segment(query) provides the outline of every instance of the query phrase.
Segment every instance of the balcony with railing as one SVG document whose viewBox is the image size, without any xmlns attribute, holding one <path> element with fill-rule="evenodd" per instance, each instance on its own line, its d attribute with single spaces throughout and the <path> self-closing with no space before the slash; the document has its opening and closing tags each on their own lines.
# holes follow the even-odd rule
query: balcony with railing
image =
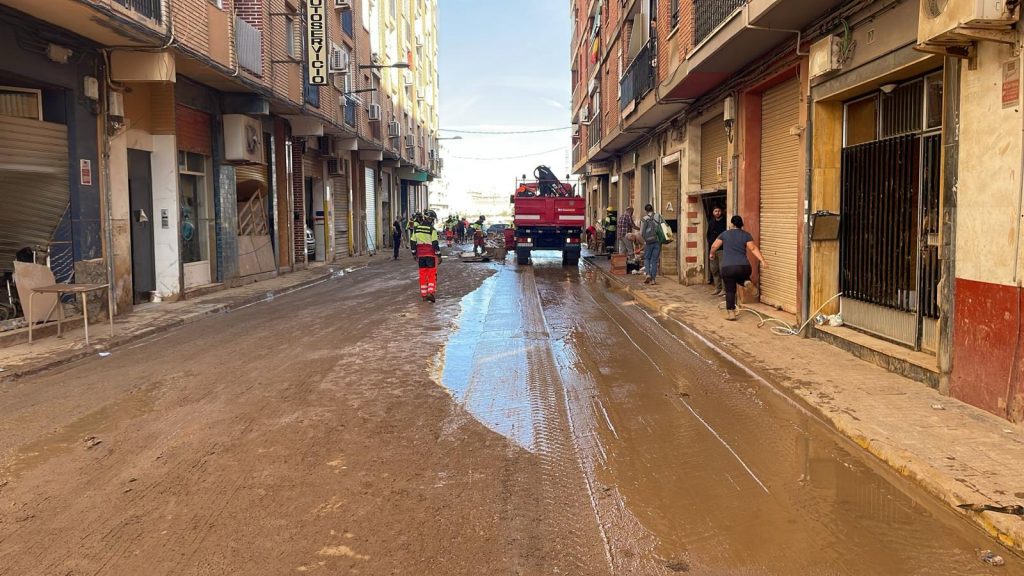
<svg viewBox="0 0 1024 576">
<path fill-rule="evenodd" d="M 588 138 L 588 148 L 593 148 L 596 146 L 600 145 L 602 137 L 602 124 L 599 110 L 591 120 L 587 130 Z"/>
<path fill-rule="evenodd" d="M 162 18 L 163 14 L 162 5 L 163 0 L 113 0 L 118 4 L 140 15 L 158 22 L 162 22 Z"/>
<path fill-rule="evenodd" d="M 654 87 L 656 78 L 653 62 L 654 52 L 654 45 L 653 40 L 647 42 L 641 49 L 627 69 L 620 81 L 620 109 L 624 110 L 635 102 L 640 100 Z"/>
<path fill-rule="evenodd" d="M 748 0 L 694 0 L 695 31 L 695 41 L 698 45 L 707 38 L 733 14 L 737 9 L 746 4 Z"/>
<path fill-rule="evenodd" d="M 262 32 L 244 20 L 236 16 L 235 21 L 235 34 L 237 61 L 239 66 L 257 76 L 262 76 L 262 59 L 263 52 L 262 43 Z"/>
<path fill-rule="evenodd" d="M 572 163 L 574 168 L 579 165 L 583 157 L 582 155 L 583 153 L 581 144 L 577 142 L 577 143 L 573 145 L 572 152 Z"/>
</svg>

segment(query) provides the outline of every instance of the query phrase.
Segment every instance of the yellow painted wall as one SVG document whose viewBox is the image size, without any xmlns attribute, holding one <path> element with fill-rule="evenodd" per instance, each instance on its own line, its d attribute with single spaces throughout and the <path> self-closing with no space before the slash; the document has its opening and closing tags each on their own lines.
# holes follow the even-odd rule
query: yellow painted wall
<svg viewBox="0 0 1024 576">
<path fill-rule="evenodd" d="M 1020 102 L 1009 108 L 1002 107 L 1002 64 L 1014 58 L 1009 48 L 991 43 L 981 43 L 978 52 L 978 66 L 976 70 L 963 69 L 962 84 L 957 222 L 956 270 L 958 278 L 1000 284 L 1014 284 L 1015 251 L 1019 250 L 1020 222 L 1018 211 L 1021 194 L 1022 136 L 1024 125 Z"/>
</svg>

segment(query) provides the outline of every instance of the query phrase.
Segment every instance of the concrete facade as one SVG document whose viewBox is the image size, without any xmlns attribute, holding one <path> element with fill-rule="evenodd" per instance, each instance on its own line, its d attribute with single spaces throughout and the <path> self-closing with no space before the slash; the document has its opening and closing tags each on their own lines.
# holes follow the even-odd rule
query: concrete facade
<svg viewBox="0 0 1024 576">
<path fill-rule="evenodd" d="M 68 246 L 68 261 L 99 263 L 109 270 L 117 312 L 126 312 L 142 300 L 137 269 L 141 258 L 152 268 L 155 285 L 145 293 L 170 301 L 213 287 L 239 284 L 377 248 L 380 241 L 366 237 L 366 190 L 372 191 L 380 228 L 404 204 L 399 191 L 422 188 L 437 172 L 436 0 L 418 0 L 393 14 L 377 9 L 377 3 L 355 2 L 346 10 L 324 0 L 154 0 L 147 2 L 60 0 L 49 2 L 2 0 L 0 9 L 10 26 L 47 26 L 68 37 L 75 64 L 35 64 L 9 50 L 0 68 L 22 77 L 34 76 L 20 65 L 33 66 L 40 81 L 80 93 L 85 77 L 96 78 L 97 94 L 86 97 L 76 93 L 73 122 L 69 122 L 69 175 L 79 176 L 79 160 L 91 162 L 92 181 L 87 187 L 70 178 L 70 208 L 54 245 Z M 308 10 L 323 8 L 332 61 L 348 63 L 345 69 L 332 69 L 327 86 L 309 86 L 304 79 Z M 131 150 L 148 155 L 151 214 L 143 214 L 152 228 L 152 249 L 133 254 L 132 222 L 141 216 L 129 198 L 129 158 Z M 262 152 L 242 160 L 229 156 L 224 116 L 251 118 Z M 240 236 L 244 211 L 258 208 L 265 216 L 264 244 Z M 370 105 L 381 105 L 385 89 L 391 107 L 370 121 Z M 402 123 L 401 138 L 389 138 L 387 124 L 393 116 Z M 386 62 L 372 45 L 394 45 L 394 58 Z M 315 230 L 317 249 L 306 253 L 306 224 Z M 385 174 L 380 163 L 386 149 L 397 162 Z M 413 83 L 405 83 L 404 71 L 388 67 L 395 63 L 407 64 Z M 267 252 L 254 257 L 253 242 Z M 377 182 L 364 181 L 370 167 Z M 259 206 L 247 206 L 255 193 Z"/>
<path fill-rule="evenodd" d="M 603 206 L 639 209 L 648 198 L 677 228 L 677 242 L 663 251 L 663 273 L 685 285 L 707 283 L 707 214 L 712 202 L 724 205 L 728 214 L 740 214 L 770 263 L 769 275 L 754 273 L 761 286 L 761 310 L 800 325 L 813 315 L 842 313 L 848 327 L 820 333 L 822 337 L 1014 422 L 1024 418 L 1024 372 L 1021 368 L 1021 203 L 1024 120 L 1019 99 L 1020 54 L 1014 54 L 1016 10 L 982 32 L 968 21 L 950 35 L 933 29 L 945 17 L 924 16 L 932 5 L 916 2 L 703 2 L 677 2 L 574 0 L 568 4 L 575 20 L 570 64 L 573 74 L 573 170 L 584 178 L 591 223 L 603 216 Z M 846 226 L 857 226 L 852 184 L 856 154 L 865 146 L 887 147 L 903 141 L 922 150 L 912 166 L 921 172 L 908 181 L 907 204 L 897 207 L 870 205 L 881 242 L 889 241 L 885 225 L 907 232 L 891 250 L 854 245 L 852 238 L 811 239 L 812 213 L 826 211 Z M 853 292 L 864 273 L 849 270 L 851 250 L 869 250 L 858 257 L 875 266 L 882 297 Z M 897 164 L 864 173 L 882 186 L 897 186 Z M 850 107 L 859 102 L 875 106 L 873 121 L 851 120 Z M 968 10 L 973 3 L 952 1 L 947 11 Z M 905 352 L 883 353 L 895 341 Z M 822 61 L 822 47 L 830 45 L 834 52 Z M 946 34 L 944 42 L 932 42 L 931 34 Z M 788 115 L 783 127 L 777 119 L 780 109 Z M 780 158 L 790 167 L 779 173 Z M 913 104 L 894 109 L 894 101 Z"/>
</svg>

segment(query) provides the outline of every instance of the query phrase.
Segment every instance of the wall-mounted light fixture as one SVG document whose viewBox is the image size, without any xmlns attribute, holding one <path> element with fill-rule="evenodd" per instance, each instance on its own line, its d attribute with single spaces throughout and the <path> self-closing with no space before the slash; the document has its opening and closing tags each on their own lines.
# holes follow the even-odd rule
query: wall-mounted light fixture
<svg viewBox="0 0 1024 576">
<path fill-rule="evenodd" d="M 880 89 L 883 94 L 888 95 L 892 93 L 899 86 L 894 83 L 887 83 L 880 86 Z"/>
<path fill-rule="evenodd" d="M 729 96 L 724 101 L 723 119 L 724 121 L 726 133 L 729 143 L 733 142 L 734 129 L 736 117 L 735 116 L 735 101 L 733 97 Z"/>
</svg>

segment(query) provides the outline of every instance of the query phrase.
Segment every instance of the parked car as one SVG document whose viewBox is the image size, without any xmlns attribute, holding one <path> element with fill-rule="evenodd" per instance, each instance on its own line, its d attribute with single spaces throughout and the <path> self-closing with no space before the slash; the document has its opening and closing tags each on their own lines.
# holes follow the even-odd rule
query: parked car
<svg viewBox="0 0 1024 576">
<path fill-rule="evenodd" d="M 316 242 L 313 230 L 311 227 L 307 226 L 305 228 L 305 240 L 307 257 L 311 259 L 315 257 L 316 247 Z"/>
<path fill-rule="evenodd" d="M 496 223 L 488 227 L 486 231 L 487 234 L 492 234 L 503 235 L 504 231 L 508 228 L 508 225 L 503 223 Z"/>
</svg>

